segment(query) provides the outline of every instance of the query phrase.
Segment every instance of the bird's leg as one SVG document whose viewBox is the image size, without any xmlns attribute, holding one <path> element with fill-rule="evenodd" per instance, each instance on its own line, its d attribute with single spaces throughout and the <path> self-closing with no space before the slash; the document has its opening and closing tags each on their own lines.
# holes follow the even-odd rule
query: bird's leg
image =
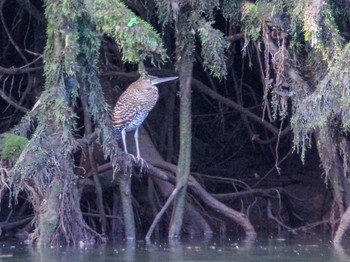
<svg viewBox="0 0 350 262">
<path fill-rule="evenodd" d="M 148 168 L 147 162 L 140 157 L 139 143 L 138 140 L 138 128 L 135 130 L 134 137 L 136 145 L 137 155 L 137 159 L 141 162 L 141 166 L 140 171 L 142 172 L 145 166 L 146 167 Z"/>
<path fill-rule="evenodd" d="M 125 153 L 128 153 L 126 143 L 126 136 L 125 138 L 126 134 L 125 129 L 122 129 L 121 133 L 122 137 L 123 145 Z"/>
<path fill-rule="evenodd" d="M 139 128 L 136 128 L 134 135 L 135 142 L 136 146 L 137 154 L 137 159 L 140 159 L 139 142 L 138 144 L 138 132 Z"/>
<path fill-rule="evenodd" d="M 125 129 L 122 129 L 121 133 L 123 142 L 124 152 L 130 155 L 131 157 L 132 155 L 133 160 L 136 162 L 135 156 L 131 154 L 128 153 L 126 142 L 126 134 Z M 139 145 L 137 144 L 136 144 L 137 146 Z M 138 147 L 137 148 L 138 150 Z"/>
</svg>

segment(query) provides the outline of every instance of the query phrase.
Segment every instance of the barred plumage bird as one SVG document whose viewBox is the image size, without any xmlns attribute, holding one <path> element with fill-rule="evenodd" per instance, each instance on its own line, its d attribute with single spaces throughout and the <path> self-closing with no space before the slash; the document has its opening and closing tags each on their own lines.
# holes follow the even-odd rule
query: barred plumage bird
<svg viewBox="0 0 350 262">
<path fill-rule="evenodd" d="M 113 123 L 117 132 L 117 136 L 121 136 L 125 152 L 128 153 L 127 149 L 125 136 L 126 132 L 135 130 L 134 137 L 136 145 L 137 154 L 137 158 L 140 159 L 140 154 L 138 140 L 138 131 L 139 127 L 155 105 L 159 97 L 158 88 L 154 85 L 161 83 L 177 79 L 179 77 L 166 77 L 160 78 L 152 76 L 148 76 L 147 78 L 141 78 L 133 83 L 122 93 L 115 106 L 113 113 Z"/>
</svg>

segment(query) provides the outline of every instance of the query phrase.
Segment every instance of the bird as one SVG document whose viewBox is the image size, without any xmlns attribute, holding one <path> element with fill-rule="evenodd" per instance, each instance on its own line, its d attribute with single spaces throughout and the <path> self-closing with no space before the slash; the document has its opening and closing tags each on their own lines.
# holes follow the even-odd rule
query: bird
<svg viewBox="0 0 350 262">
<path fill-rule="evenodd" d="M 138 139 L 138 132 L 139 128 L 149 113 L 154 107 L 159 97 L 158 88 L 154 85 L 161 83 L 177 79 L 179 77 L 157 77 L 149 75 L 145 77 L 142 77 L 128 86 L 128 87 L 121 95 L 115 105 L 112 115 L 113 124 L 116 130 L 118 140 L 122 139 L 124 150 L 127 154 L 128 153 L 125 136 L 127 131 L 128 132 L 135 130 L 134 137 L 137 154 L 137 159 L 140 159 L 140 153 Z"/>
</svg>

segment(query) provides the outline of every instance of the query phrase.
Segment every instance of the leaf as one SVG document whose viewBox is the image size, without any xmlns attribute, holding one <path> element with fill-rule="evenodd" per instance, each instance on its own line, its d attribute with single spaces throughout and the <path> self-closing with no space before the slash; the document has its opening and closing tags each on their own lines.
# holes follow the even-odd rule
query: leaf
<svg viewBox="0 0 350 262">
<path fill-rule="evenodd" d="M 136 17 L 132 18 L 131 18 L 127 25 L 129 27 L 133 27 L 131 26 L 136 25 L 140 23 L 137 19 Z"/>
</svg>

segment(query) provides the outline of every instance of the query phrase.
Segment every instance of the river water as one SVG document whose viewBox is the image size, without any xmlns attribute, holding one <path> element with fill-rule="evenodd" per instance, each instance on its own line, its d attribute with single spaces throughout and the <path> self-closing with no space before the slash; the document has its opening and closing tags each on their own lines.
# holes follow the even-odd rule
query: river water
<svg viewBox="0 0 350 262">
<path fill-rule="evenodd" d="M 272 262 L 276 261 L 287 262 L 303 261 L 307 262 L 316 261 L 350 261 L 350 241 L 346 240 L 343 244 L 343 248 L 334 248 L 331 242 L 324 237 L 316 236 L 302 236 L 296 235 L 291 238 L 271 237 L 261 237 L 257 240 L 253 242 L 249 242 L 241 241 L 233 237 L 231 238 L 227 237 L 218 239 L 213 238 L 209 239 L 198 238 L 186 239 L 180 242 L 170 243 L 168 241 L 156 242 L 151 245 L 148 245 L 142 241 L 138 241 L 132 244 L 122 243 L 75 247 L 38 247 L 16 242 L 1 242 L 0 247 L 0 261 L 39 261 L 43 262 L 54 261 L 66 261 L 71 262 L 82 261 L 86 262 L 93 261 L 124 261 L 131 262 L 152 261 L 150 262 L 206 261 L 265 262 Z"/>
</svg>

